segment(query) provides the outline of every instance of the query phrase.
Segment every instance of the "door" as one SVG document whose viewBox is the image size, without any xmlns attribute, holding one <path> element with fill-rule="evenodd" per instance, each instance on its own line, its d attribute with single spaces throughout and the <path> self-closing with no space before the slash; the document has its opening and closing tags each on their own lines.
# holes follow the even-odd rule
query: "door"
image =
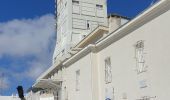
<svg viewBox="0 0 170 100">
<path fill-rule="evenodd" d="M 54 100 L 61 100 L 61 89 L 57 89 L 55 93 L 54 94 Z"/>
</svg>

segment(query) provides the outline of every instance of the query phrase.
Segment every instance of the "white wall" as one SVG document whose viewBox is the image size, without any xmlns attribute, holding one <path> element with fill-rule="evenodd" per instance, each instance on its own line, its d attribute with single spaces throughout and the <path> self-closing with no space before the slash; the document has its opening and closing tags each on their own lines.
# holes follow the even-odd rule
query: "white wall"
<svg viewBox="0 0 170 100">
<path fill-rule="evenodd" d="M 21 100 L 19 98 L 10 96 L 0 96 L 0 100 Z"/>
<path fill-rule="evenodd" d="M 54 97 L 42 97 L 44 98 L 40 98 L 40 100 L 54 100 Z"/>
<path fill-rule="evenodd" d="M 135 100 L 139 99 L 143 96 L 147 96 L 154 97 L 156 96 L 156 98 L 150 100 L 169 100 L 170 98 L 170 86 L 169 88 L 170 80 L 170 66 L 169 68 L 170 62 L 170 40 L 170 27 L 169 29 L 170 23 L 169 19 L 170 17 L 170 11 L 168 11 L 160 16 L 144 25 L 128 35 L 114 43 L 109 46 L 98 53 L 99 58 L 98 63 L 100 63 L 99 66 L 101 73 L 101 89 L 102 87 L 101 95 L 101 99 L 99 100 L 103 100 L 105 99 L 106 91 L 105 93 L 107 86 L 110 90 L 114 88 L 114 95 L 115 99 L 113 100 L 122 100 L 123 96 L 127 96 L 127 100 Z M 135 48 L 134 46 L 138 40 L 139 41 L 141 40 L 145 41 L 144 42 L 144 57 L 146 66 L 148 66 L 147 71 L 140 74 L 139 74 L 135 71 L 136 67 L 135 52 Z M 105 74 L 104 70 L 105 66 L 104 60 L 108 57 L 111 57 L 112 71 L 112 83 L 110 84 L 105 84 L 105 79 L 104 81 Z M 144 88 L 140 88 L 142 84 L 148 86 Z"/>
<path fill-rule="evenodd" d="M 26 94 L 26 100 L 39 100 L 40 98 L 40 92 L 34 93 L 31 91 L 30 92 Z"/>
<path fill-rule="evenodd" d="M 92 100 L 92 88 L 91 81 L 92 83 L 91 74 L 92 76 L 91 71 L 91 58 L 90 54 L 89 54 L 73 64 L 66 68 L 63 74 L 63 79 L 64 79 L 62 87 L 64 88 L 66 85 L 67 90 L 66 90 L 68 94 L 67 93 L 68 97 L 68 100 Z M 78 91 L 76 91 L 76 71 L 79 70 L 80 70 L 80 90 Z"/>
</svg>

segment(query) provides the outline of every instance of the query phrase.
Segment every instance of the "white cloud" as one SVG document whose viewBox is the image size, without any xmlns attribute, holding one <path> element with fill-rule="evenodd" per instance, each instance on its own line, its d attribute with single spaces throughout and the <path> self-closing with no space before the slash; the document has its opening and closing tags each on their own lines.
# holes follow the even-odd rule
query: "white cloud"
<svg viewBox="0 0 170 100">
<path fill-rule="evenodd" d="M 53 48 L 52 50 L 49 49 L 54 47 L 55 33 L 55 20 L 53 15 L 52 14 L 48 14 L 43 16 L 32 19 L 26 19 L 18 20 L 18 19 L 10 21 L 4 23 L 0 23 L 0 58 L 2 58 L 6 55 L 14 59 L 14 60 L 18 58 L 23 59 L 27 57 L 34 57 L 34 59 L 29 59 L 24 62 L 28 67 L 26 68 L 22 68 L 24 72 L 20 73 L 16 72 L 15 71 L 3 68 L 4 70 L 5 71 L 11 74 L 10 76 L 16 76 L 29 77 L 30 79 L 34 79 L 38 77 L 41 73 L 51 65 L 51 61 L 53 52 Z M 11 68 L 14 67 L 19 67 L 17 66 L 10 66 Z M 25 70 L 23 69 L 27 69 L 28 70 Z"/>
<path fill-rule="evenodd" d="M 9 83 L 10 83 L 7 77 L 4 77 L 0 76 L 0 88 L 1 90 L 5 90 L 9 88 Z"/>
<path fill-rule="evenodd" d="M 48 52 L 48 46 L 50 42 L 50 41 L 54 35 L 54 23 L 55 21 L 52 15 L 46 15 L 39 18 L 31 19 L 15 20 L 7 22 L 8 23 L 0 23 L 0 53 L 1 57 L 6 54 L 6 55 L 15 56 L 20 56 L 35 55 L 44 53 Z"/>
<path fill-rule="evenodd" d="M 25 75 L 33 79 L 36 79 L 40 74 L 44 72 L 47 67 L 51 67 L 46 65 L 48 64 L 41 62 L 31 62 L 30 65 L 30 69 L 29 67 L 28 71 L 24 72 L 24 76 Z"/>
</svg>

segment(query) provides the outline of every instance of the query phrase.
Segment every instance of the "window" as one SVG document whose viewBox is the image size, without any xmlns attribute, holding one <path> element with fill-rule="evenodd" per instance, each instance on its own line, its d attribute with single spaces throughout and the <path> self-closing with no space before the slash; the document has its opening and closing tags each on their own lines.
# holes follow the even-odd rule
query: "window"
<svg viewBox="0 0 170 100">
<path fill-rule="evenodd" d="M 67 2 L 65 2 L 65 8 L 67 6 Z"/>
<path fill-rule="evenodd" d="M 77 70 L 76 73 L 76 91 L 79 91 L 80 89 L 80 70 Z"/>
<path fill-rule="evenodd" d="M 75 14 L 80 14 L 80 8 L 79 1 L 73 1 L 75 0 L 72 1 L 73 5 L 72 8 L 73 6 L 72 11 L 73 9 L 72 13 Z"/>
<path fill-rule="evenodd" d="M 91 23 L 88 19 L 86 23 L 87 24 L 86 26 L 88 31 L 90 28 L 90 23 Z"/>
<path fill-rule="evenodd" d="M 104 17 L 105 13 L 104 15 L 105 9 L 104 11 L 103 5 L 98 5 L 97 3 L 96 8 L 96 16 L 100 18 L 104 18 Z"/>
<path fill-rule="evenodd" d="M 79 5 L 79 1 L 73 0 L 72 1 L 72 3 L 76 5 Z"/>
<path fill-rule="evenodd" d="M 101 5 L 97 4 L 96 7 L 98 9 L 103 9 L 103 5 Z"/>
<path fill-rule="evenodd" d="M 140 88 L 146 88 L 147 86 L 147 81 L 146 80 L 142 80 L 140 81 L 139 82 Z"/>
<path fill-rule="evenodd" d="M 135 56 L 136 62 L 137 72 L 138 74 L 146 71 L 147 66 L 145 64 L 145 59 L 144 54 L 145 56 L 144 51 L 144 41 L 142 40 L 138 41 L 137 42 L 135 45 Z"/>
<path fill-rule="evenodd" d="M 68 96 L 67 87 L 65 85 L 64 90 L 64 97 L 65 99 L 63 100 L 68 100 Z"/>
<path fill-rule="evenodd" d="M 113 82 L 112 81 L 112 74 L 111 61 L 110 57 L 109 57 L 105 59 L 105 80 L 106 84 Z"/>
<path fill-rule="evenodd" d="M 65 53 L 65 49 L 64 49 L 61 51 L 63 55 Z"/>
<path fill-rule="evenodd" d="M 87 29 L 90 29 L 90 26 L 88 21 L 87 25 Z"/>
</svg>

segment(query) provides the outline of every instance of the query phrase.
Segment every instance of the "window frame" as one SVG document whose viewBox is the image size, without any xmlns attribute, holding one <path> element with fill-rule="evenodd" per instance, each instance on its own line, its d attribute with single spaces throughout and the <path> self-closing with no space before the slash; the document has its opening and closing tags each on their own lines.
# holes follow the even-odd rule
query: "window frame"
<svg viewBox="0 0 170 100">
<path fill-rule="evenodd" d="M 79 69 L 77 70 L 76 71 L 76 91 L 80 91 L 80 69 Z"/>
<path fill-rule="evenodd" d="M 112 82 L 112 68 L 111 61 L 111 57 L 107 57 L 107 59 L 106 57 L 104 61 L 105 63 L 105 83 L 108 84 Z"/>
</svg>

